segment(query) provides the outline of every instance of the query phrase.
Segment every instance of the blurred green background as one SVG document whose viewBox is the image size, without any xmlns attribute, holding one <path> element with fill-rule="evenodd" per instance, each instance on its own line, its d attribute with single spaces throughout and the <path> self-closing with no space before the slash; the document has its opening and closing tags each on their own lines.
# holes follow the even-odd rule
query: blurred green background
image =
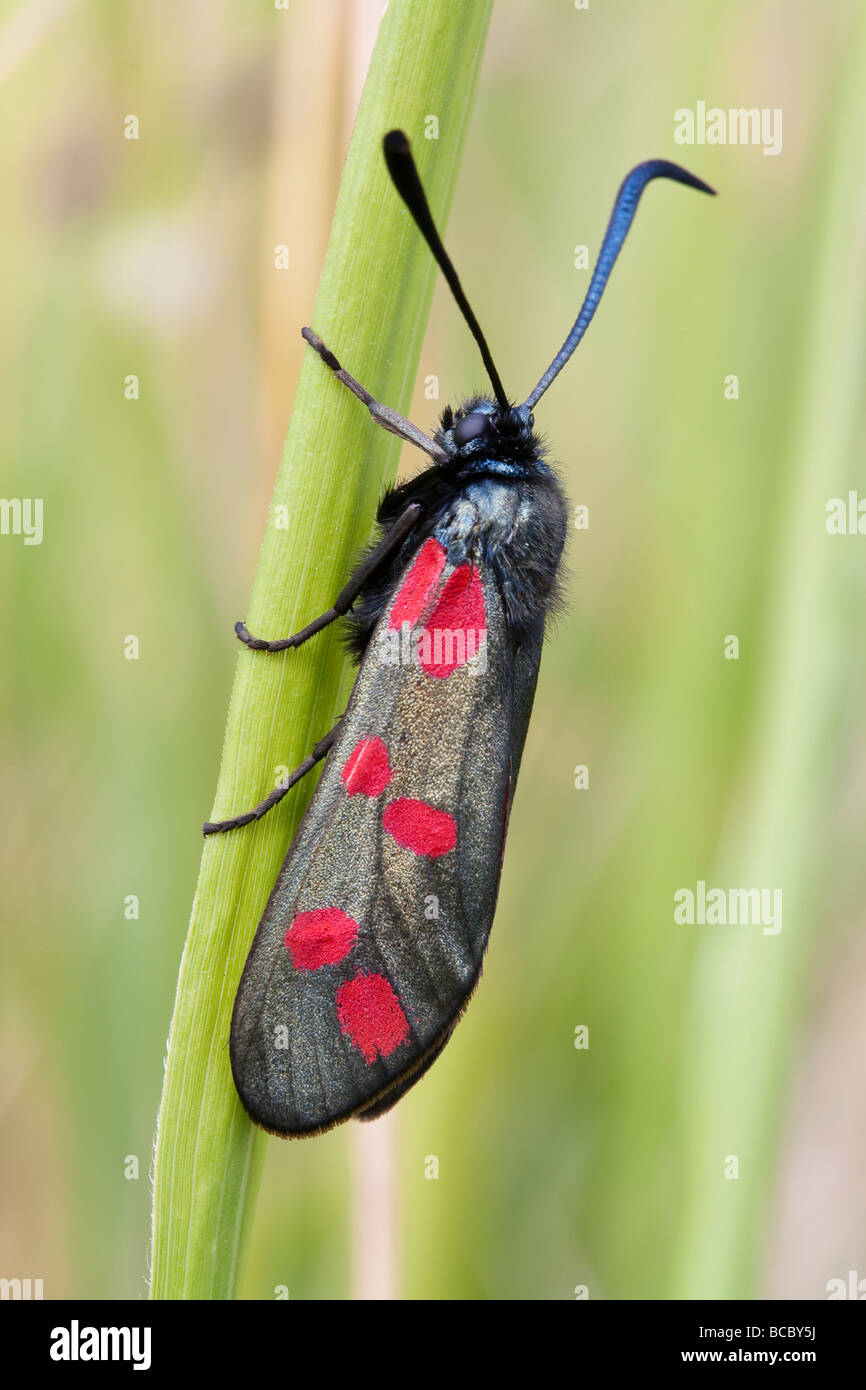
<svg viewBox="0 0 866 1390">
<path fill-rule="evenodd" d="M 446 239 L 510 392 L 526 394 L 564 337 L 588 282 L 574 248 L 595 250 L 625 171 L 651 155 L 677 159 L 720 190 L 715 203 L 661 182 L 650 188 L 595 324 L 538 413 L 574 504 L 589 507 L 589 529 L 571 531 L 569 605 L 546 648 L 484 980 L 450 1048 L 389 1120 L 294 1144 L 270 1140 L 242 1296 L 324 1298 L 375 1294 L 446 1299 L 747 1297 L 826 1298 L 828 1280 L 866 1276 L 866 1064 L 864 536 L 827 534 L 826 502 L 863 487 L 865 38 L 857 0 L 673 0 L 576 8 L 565 0 L 509 0 L 496 6 Z M 0 6 L 0 283 L 0 447 L 5 498 L 44 498 L 43 544 L 2 535 L 3 910 L 0 1276 L 43 1278 L 46 1298 L 146 1296 L 151 1148 L 176 977 L 215 778 L 236 651 L 231 625 L 244 611 L 346 148 L 381 5 L 352 0 L 273 6 L 25 0 Z M 442 405 L 484 383 L 466 327 L 438 285 L 412 415 L 428 430 Z M 672 895 L 697 884 L 783 890 L 783 930 L 675 923 Z M 782 147 L 675 144 L 675 111 L 706 106 L 782 109 Z M 289 269 L 274 270 L 276 244 L 289 246 Z"/>
</svg>

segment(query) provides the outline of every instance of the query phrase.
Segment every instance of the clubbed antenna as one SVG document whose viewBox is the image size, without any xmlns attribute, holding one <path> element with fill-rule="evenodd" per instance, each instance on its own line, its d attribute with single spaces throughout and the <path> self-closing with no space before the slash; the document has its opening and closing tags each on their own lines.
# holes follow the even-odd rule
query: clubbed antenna
<svg viewBox="0 0 866 1390">
<path fill-rule="evenodd" d="M 652 179 L 663 176 L 712 195 L 716 193 L 712 187 L 676 164 L 665 160 L 650 160 L 636 166 L 626 177 L 619 190 L 587 293 L 573 327 L 561 348 L 525 402 L 525 407 L 531 410 L 573 354 L 593 317 L 632 222 L 643 190 Z"/>
<path fill-rule="evenodd" d="M 411 151 L 410 141 L 402 130 L 392 130 L 385 135 L 383 145 L 385 159 L 391 179 L 428 244 L 477 343 L 497 401 L 502 411 L 508 411 L 510 406 L 483 333 L 465 295 L 456 272 L 437 231 Z"/>
</svg>

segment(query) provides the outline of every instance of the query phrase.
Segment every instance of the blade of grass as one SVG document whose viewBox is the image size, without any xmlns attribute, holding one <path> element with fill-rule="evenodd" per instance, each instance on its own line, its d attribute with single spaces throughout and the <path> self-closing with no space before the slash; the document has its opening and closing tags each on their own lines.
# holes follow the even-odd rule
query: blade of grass
<svg viewBox="0 0 866 1390">
<path fill-rule="evenodd" d="M 178 983 L 155 1150 L 151 1297 L 156 1298 L 230 1298 L 234 1293 L 260 1175 L 264 1141 L 243 1112 L 230 1076 L 227 1044 L 233 996 L 252 935 L 312 786 L 308 779 L 260 824 L 206 841 Z M 383 19 L 349 150 L 312 324 L 348 367 L 375 395 L 401 411 L 408 407 L 432 293 L 432 260 L 386 177 L 380 143 L 385 130 L 400 124 L 413 139 L 434 215 L 443 220 L 452 191 L 493 0 L 405 0 L 389 6 Z M 329 606 L 368 533 L 381 484 L 396 471 L 400 444 L 371 423 L 363 410 L 310 353 L 304 363 L 247 616 L 253 632 L 284 636 Z M 331 725 L 338 709 L 343 660 L 336 637 L 330 631 L 301 650 L 274 656 L 240 652 L 212 818 L 224 817 L 255 804 Z M 438 138 L 424 139 L 432 116 L 439 122 Z"/>
<path fill-rule="evenodd" d="M 831 865 L 827 832 L 832 781 L 844 752 L 844 701 L 849 688 L 852 657 L 862 645 L 862 571 L 851 563 L 850 539 L 828 536 L 824 527 L 826 501 L 855 486 L 855 438 L 866 354 L 862 268 L 863 205 L 861 189 L 850 172 L 858 166 L 866 71 L 866 24 L 861 16 L 836 114 L 836 121 L 811 314 L 804 315 L 803 410 L 796 429 L 785 514 L 774 570 L 776 586 L 768 612 L 761 700 L 755 723 L 755 752 L 713 878 L 713 885 L 782 889 L 782 931 L 764 935 L 760 927 L 701 927 L 685 1052 L 683 1107 L 686 1160 L 673 1279 L 674 1298 L 755 1297 L 755 1281 L 785 1088 L 808 961 L 825 926 L 818 915 Z M 739 1176 L 733 1178 L 732 1158 L 739 1160 Z"/>
</svg>

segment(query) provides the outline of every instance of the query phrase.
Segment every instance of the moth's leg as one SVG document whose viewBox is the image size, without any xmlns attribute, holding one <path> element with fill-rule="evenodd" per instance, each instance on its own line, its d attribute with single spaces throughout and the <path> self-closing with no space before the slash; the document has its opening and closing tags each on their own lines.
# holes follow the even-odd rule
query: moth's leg
<svg viewBox="0 0 866 1390">
<path fill-rule="evenodd" d="M 326 756 L 334 742 L 340 727 L 339 720 L 332 730 L 314 746 L 313 750 L 293 772 L 260 803 L 247 813 L 223 821 L 203 823 L 202 832 L 206 836 L 239 828 L 261 818 L 277 804 L 293 786 L 297 784 L 314 766 Z"/>
<path fill-rule="evenodd" d="M 236 623 L 235 631 L 239 639 L 254 650 L 275 651 L 298 647 L 338 618 L 347 614 L 358 595 L 379 566 L 397 550 L 414 527 L 423 512 L 422 506 L 418 503 L 410 503 L 380 542 L 355 571 L 330 608 L 298 632 L 287 638 L 271 641 L 251 636 L 243 621 Z"/>
<path fill-rule="evenodd" d="M 325 364 L 342 383 L 366 406 L 375 422 L 390 432 L 421 449 L 433 458 L 437 464 L 448 463 L 448 455 L 430 438 L 414 424 L 388 407 L 375 400 L 365 388 L 343 368 L 336 357 L 311 328 L 303 327 L 302 336 L 319 355 Z"/>
</svg>

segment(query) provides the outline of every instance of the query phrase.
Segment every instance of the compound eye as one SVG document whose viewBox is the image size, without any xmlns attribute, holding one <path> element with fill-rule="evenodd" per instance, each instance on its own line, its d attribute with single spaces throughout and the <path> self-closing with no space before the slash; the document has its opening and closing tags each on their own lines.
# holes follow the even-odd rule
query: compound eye
<svg viewBox="0 0 866 1390">
<path fill-rule="evenodd" d="M 473 440 L 486 434 L 489 426 L 489 416 L 479 412 L 472 412 L 458 423 L 454 429 L 454 441 L 458 448 L 463 446 Z"/>
</svg>

